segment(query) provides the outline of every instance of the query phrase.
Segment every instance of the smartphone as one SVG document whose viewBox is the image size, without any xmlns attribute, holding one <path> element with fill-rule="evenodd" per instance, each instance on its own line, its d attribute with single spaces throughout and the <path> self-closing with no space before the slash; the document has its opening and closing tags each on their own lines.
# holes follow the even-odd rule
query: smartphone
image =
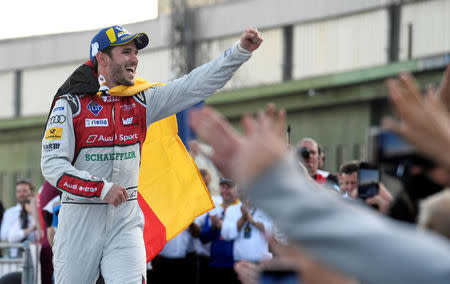
<svg viewBox="0 0 450 284">
<path fill-rule="evenodd" d="M 301 284 L 302 282 L 300 277 L 294 269 L 284 268 L 274 268 L 270 269 L 266 269 L 261 272 L 259 279 L 259 284 Z"/>
<path fill-rule="evenodd" d="M 378 194 L 379 190 L 379 184 L 381 176 L 379 168 L 373 165 L 366 163 L 361 163 L 359 168 L 358 175 L 358 194 L 359 198 L 364 199 L 369 198 Z"/>
</svg>

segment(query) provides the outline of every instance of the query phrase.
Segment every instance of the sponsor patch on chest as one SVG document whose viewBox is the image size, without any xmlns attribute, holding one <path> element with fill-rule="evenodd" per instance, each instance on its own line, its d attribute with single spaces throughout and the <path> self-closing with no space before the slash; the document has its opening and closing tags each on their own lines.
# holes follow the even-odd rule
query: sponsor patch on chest
<svg viewBox="0 0 450 284">
<path fill-rule="evenodd" d="M 103 119 L 85 119 L 85 127 L 107 127 L 109 126 L 107 117 Z"/>
<path fill-rule="evenodd" d="M 134 117 L 130 117 L 126 118 L 122 118 L 123 125 L 131 125 L 133 122 Z"/>
<path fill-rule="evenodd" d="M 125 160 L 137 158 L 136 157 L 135 151 L 128 151 L 130 152 L 117 153 L 119 152 L 114 153 L 94 154 L 86 154 L 85 157 L 85 161 L 90 162 L 112 161 L 117 160 Z"/>
<path fill-rule="evenodd" d="M 92 113 L 97 116 L 100 113 L 103 108 L 102 106 L 93 101 L 89 101 L 91 102 L 87 105 L 87 109 Z"/>
<path fill-rule="evenodd" d="M 120 97 L 114 96 L 103 96 L 101 97 L 104 102 L 108 103 L 112 102 L 116 102 L 120 101 Z"/>
</svg>

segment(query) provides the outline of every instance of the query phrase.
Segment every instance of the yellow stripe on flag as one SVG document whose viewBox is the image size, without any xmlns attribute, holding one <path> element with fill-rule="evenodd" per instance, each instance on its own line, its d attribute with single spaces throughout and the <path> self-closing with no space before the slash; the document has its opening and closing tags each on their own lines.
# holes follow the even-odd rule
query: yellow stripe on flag
<svg viewBox="0 0 450 284">
<path fill-rule="evenodd" d="M 177 134 L 178 130 L 175 114 L 154 124 L 148 129 L 146 139 L 143 145 L 138 189 L 143 198 L 166 228 L 166 237 L 167 242 L 190 225 L 196 217 L 214 208 L 210 195 L 193 160 L 187 151 Z"/>
<path fill-rule="evenodd" d="M 116 40 L 116 36 L 113 28 L 111 28 L 107 30 L 106 33 L 111 43 L 114 43 Z"/>
</svg>

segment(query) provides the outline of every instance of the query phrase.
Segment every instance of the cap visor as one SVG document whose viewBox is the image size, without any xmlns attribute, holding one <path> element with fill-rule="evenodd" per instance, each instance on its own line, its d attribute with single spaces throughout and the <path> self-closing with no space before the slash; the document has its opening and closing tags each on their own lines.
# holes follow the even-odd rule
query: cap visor
<svg viewBox="0 0 450 284">
<path fill-rule="evenodd" d="M 135 40 L 136 46 L 137 49 L 139 50 L 144 48 L 148 45 L 149 41 L 148 36 L 144 33 L 139 33 L 135 34 L 125 40 L 119 41 L 114 42 L 116 43 L 111 44 L 111 46 L 123 45 Z"/>
</svg>

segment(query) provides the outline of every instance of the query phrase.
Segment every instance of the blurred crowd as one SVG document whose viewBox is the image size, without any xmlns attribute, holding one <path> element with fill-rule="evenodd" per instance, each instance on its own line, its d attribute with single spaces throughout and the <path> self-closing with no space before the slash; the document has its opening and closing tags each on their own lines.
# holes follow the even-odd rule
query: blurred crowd
<svg viewBox="0 0 450 284">
<path fill-rule="evenodd" d="M 398 119 L 385 119 L 383 128 L 412 147 L 410 152 L 387 153 L 380 149 L 388 146 L 380 139 L 374 147 L 375 155 L 366 161 L 348 161 L 342 164 L 338 172 L 330 173 L 323 168 L 324 153 L 319 141 L 306 136 L 294 145 L 287 145 L 284 137 L 285 113 L 271 105 L 255 117 L 247 116 L 243 118 L 244 135 L 240 136 L 219 114 L 208 108 L 196 111 L 191 118 L 191 125 L 199 136 L 199 141 L 193 140 L 189 143 L 190 152 L 198 166 L 205 185 L 210 191 L 215 208 L 197 218 L 189 227 L 167 243 L 159 255 L 148 264 L 148 283 L 279 283 L 273 281 L 294 280 L 286 283 L 438 283 L 450 275 L 449 266 L 438 267 L 428 259 L 447 262 L 434 252 L 450 255 L 450 190 L 450 159 L 448 151 L 450 142 L 450 66 L 438 90 L 429 89 L 424 96 L 411 75 L 403 74 L 387 83 L 391 102 L 398 115 Z M 37 192 L 29 181 L 21 180 L 16 185 L 17 204 L 5 211 L 1 203 L 1 241 L 14 243 L 28 241 L 41 244 L 40 262 L 42 283 L 52 283 L 52 251 L 53 237 L 57 229 L 61 195 L 57 189 L 45 182 Z M 381 181 L 384 174 L 396 179 L 402 187 L 394 192 Z M 368 170 L 374 173 L 369 187 L 363 176 Z M 7 252 L 11 258 L 21 257 L 21 251 L 12 249 Z M 224 139 L 237 142 L 226 145 L 217 141 Z"/>
</svg>

